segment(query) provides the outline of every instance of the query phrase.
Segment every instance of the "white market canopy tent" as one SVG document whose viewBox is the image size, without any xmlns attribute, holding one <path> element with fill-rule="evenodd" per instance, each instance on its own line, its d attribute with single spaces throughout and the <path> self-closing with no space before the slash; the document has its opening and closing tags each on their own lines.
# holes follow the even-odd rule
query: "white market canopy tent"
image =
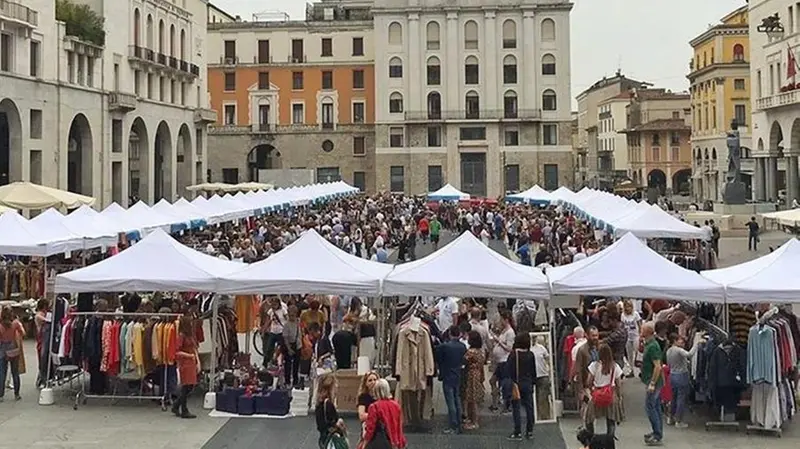
<svg viewBox="0 0 800 449">
<path fill-rule="evenodd" d="M 609 224 L 613 227 L 615 236 L 619 237 L 627 233 L 631 233 L 640 238 L 668 238 L 691 239 L 700 239 L 709 240 L 711 236 L 704 230 L 677 219 L 659 207 L 654 205 L 643 209 L 641 214 L 634 214 L 623 217 L 618 220 L 613 220 Z"/>
<path fill-rule="evenodd" d="M 548 204 L 554 200 L 553 195 L 549 192 L 537 185 L 535 185 L 530 188 L 522 192 L 508 196 L 507 198 L 513 201 L 514 200 L 537 204 Z"/>
<path fill-rule="evenodd" d="M 715 283 L 692 271 L 673 263 L 648 247 L 632 234 L 626 234 L 612 245 L 596 254 L 582 260 L 546 270 L 550 281 L 553 295 L 588 295 L 699 301 L 715 303 L 723 303 L 725 298 L 722 285 Z"/>
<path fill-rule="evenodd" d="M 93 205 L 96 200 L 94 198 L 66 191 L 27 182 L 14 182 L 0 187 L 0 204 L 17 209 L 44 209 L 52 207 L 72 209 L 84 205 Z"/>
<path fill-rule="evenodd" d="M 800 222 L 800 209 L 791 209 L 787 210 L 768 213 L 760 214 L 763 217 L 774 220 L 782 225 L 796 227 Z"/>
<path fill-rule="evenodd" d="M 15 211 L 0 214 L 0 254 L 23 256 L 47 256 L 82 249 L 84 243 L 77 235 L 63 234 L 67 231 L 50 228 L 32 223 Z"/>
<path fill-rule="evenodd" d="M 149 291 L 208 292 L 217 292 L 219 285 L 219 276 L 244 268 L 243 264 L 225 260 L 199 252 L 181 244 L 161 230 L 156 230 L 136 244 L 114 256 L 89 266 L 56 276 L 55 291 L 59 293 Z"/>
<path fill-rule="evenodd" d="M 113 246 L 118 243 L 118 236 L 116 233 L 107 231 L 97 227 L 93 222 L 85 223 L 78 223 L 74 220 L 67 220 L 66 217 L 55 209 L 48 209 L 29 221 L 29 223 L 38 227 L 48 229 L 54 240 L 60 240 L 68 242 L 80 247 L 77 249 L 89 249 L 93 248 Z"/>
<path fill-rule="evenodd" d="M 493 297 L 498 298 L 509 297 L 535 299 L 550 299 L 547 277 L 540 270 L 514 262 L 484 245 L 471 232 L 466 232 L 454 241 L 437 251 L 419 260 L 397 266 L 384 280 L 383 289 L 384 296 L 450 296 L 475 297 Z"/>
<path fill-rule="evenodd" d="M 393 269 L 392 265 L 372 261 L 354 256 L 338 248 L 326 240 L 313 229 L 305 232 L 302 236 L 282 250 L 259 262 L 250 265 L 243 270 L 224 276 L 219 293 L 254 294 L 322 294 L 376 296 L 380 294 L 382 280 Z"/>
<path fill-rule="evenodd" d="M 454 187 L 448 183 L 439 189 L 433 192 L 428 193 L 426 197 L 430 200 L 439 201 L 451 201 L 466 200 L 470 199 L 470 195 L 459 190 Z"/>
<path fill-rule="evenodd" d="M 800 243 L 796 238 L 792 238 L 786 243 L 771 253 L 754 260 L 729 267 L 701 272 L 702 276 L 724 286 L 727 302 L 740 304 L 770 302 L 785 303 L 798 303 L 800 296 L 800 276 L 798 276 L 798 267 L 800 267 Z"/>
</svg>

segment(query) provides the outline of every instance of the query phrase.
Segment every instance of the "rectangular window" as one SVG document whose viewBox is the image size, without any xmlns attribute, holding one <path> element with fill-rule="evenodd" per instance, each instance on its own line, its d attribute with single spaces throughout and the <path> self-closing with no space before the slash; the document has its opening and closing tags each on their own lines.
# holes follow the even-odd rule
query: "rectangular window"
<svg viewBox="0 0 800 449">
<path fill-rule="evenodd" d="M 402 64 L 398 64 L 394 63 L 396 64 L 390 64 L 389 69 L 389 77 L 392 78 L 402 78 L 403 74 L 403 68 Z"/>
<path fill-rule="evenodd" d="M 322 128 L 327 129 L 334 129 L 334 105 L 331 103 L 323 103 L 321 111 L 322 117 Z"/>
<path fill-rule="evenodd" d="M 291 46 L 291 61 L 289 62 L 296 63 L 301 63 L 305 60 L 303 40 L 301 39 L 292 39 Z"/>
<path fill-rule="evenodd" d="M 442 128 L 439 126 L 429 126 L 427 129 L 427 147 L 442 147 Z"/>
<path fill-rule="evenodd" d="M 544 188 L 551 191 L 556 190 L 559 186 L 559 172 L 557 164 L 544 164 Z"/>
<path fill-rule="evenodd" d="M 292 89 L 295 90 L 303 90 L 304 82 L 303 76 L 303 72 L 293 72 L 292 75 Z"/>
<path fill-rule="evenodd" d="M 236 76 L 235 72 L 224 73 L 224 90 L 228 92 L 235 91 L 236 87 Z"/>
<path fill-rule="evenodd" d="M 364 70 L 360 69 L 355 69 L 352 71 L 353 81 L 352 85 L 353 89 L 364 89 L 365 87 Z"/>
<path fill-rule="evenodd" d="M 30 63 L 29 61 L 30 68 L 30 76 L 35 77 L 40 77 L 40 43 L 36 41 L 30 41 Z"/>
<path fill-rule="evenodd" d="M 292 124 L 304 124 L 304 104 L 300 103 L 292 103 Z"/>
<path fill-rule="evenodd" d="M 354 102 L 352 106 L 353 107 L 352 114 L 352 122 L 358 124 L 365 123 L 365 102 Z"/>
<path fill-rule="evenodd" d="M 365 172 L 361 171 L 353 171 L 353 186 L 357 188 L 362 192 L 366 190 L 366 176 Z"/>
<path fill-rule="evenodd" d="M 232 104 L 224 105 L 224 125 L 236 125 L 236 106 Z"/>
<path fill-rule="evenodd" d="M 230 184 L 237 184 L 239 181 L 239 172 L 238 168 L 223 168 L 222 171 L 223 182 Z"/>
<path fill-rule="evenodd" d="M 734 79 L 734 89 L 737 90 L 745 90 L 746 86 L 745 79 Z"/>
<path fill-rule="evenodd" d="M 761 70 L 757 70 L 757 97 L 760 98 L 762 97 L 762 75 Z"/>
<path fill-rule="evenodd" d="M 267 90 L 271 87 L 270 86 L 269 72 L 259 72 L 258 77 L 258 86 L 259 90 Z"/>
<path fill-rule="evenodd" d="M 677 132 L 671 132 L 670 135 L 670 144 L 673 146 L 680 146 L 681 143 L 680 138 L 680 134 Z"/>
<path fill-rule="evenodd" d="M 364 54 L 364 42 L 362 37 L 354 37 L 352 40 L 352 55 L 355 56 L 363 56 Z"/>
<path fill-rule="evenodd" d="M 470 85 L 475 85 L 479 84 L 479 64 L 465 64 L 465 84 Z"/>
<path fill-rule="evenodd" d="M 558 125 L 554 124 L 546 124 L 542 126 L 543 139 L 542 139 L 543 145 L 558 145 Z"/>
<path fill-rule="evenodd" d="M 141 86 L 141 73 L 139 70 L 135 70 L 134 73 L 134 78 L 133 82 L 134 86 L 134 93 L 138 96 L 140 96 Z"/>
<path fill-rule="evenodd" d="M 258 105 L 258 110 L 259 130 L 265 131 L 269 128 L 270 118 L 270 104 L 264 105 Z"/>
<path fill-rule="evenodd" d="M 341 179 L 339 167 L 319 167 L 316 174 L 318 183 L 323 183 L 340 181 Z"/>
<path fill-rule="evenodd" d="M 366 138 L 363 136 L 355 136 L 353 139 L 353 156 L 364 156 L 366 153 Z"/>
<path fill-rule="evenodd" d="M 389 132 L 389 146 L 392 148 L 402 148 L 404 145 L 404 131 L 402 127 L 390 127 Z"/>
<path fill-rule="evenodd" d="M 505 193 L 520 192 L 520 169 L 519 165 L 515 164 L 510 164 L 505 167 Z"/>
<path fill-rule="evenodd" d="M 459 130 L 459 138 L 463 141 L 467 141 L 486 140 L 486 127 L 460 127 Z"/>
<path fill-rule="evenodd" d="M 232 64 L 236 63 L 236 40 L 224 40 L 224 53 L 225 63 Z M 163 29 L 162 31 L 162 38 L 163 36 Z"/>
<path fill-rule="evenodd" d="M 333 72 L 331 71 L 322 71 L 322 79 L 321 83 L 322 85 L 322 89 L 328 90 L 332 90 L 333 88 Z"/>
<path fill-rule="evenodd" d="M 504 84 L 517 84 L 517 64 L 504 64 L 503 69 L 503 80 Z"/>
<path fill-rule="evenodd" d="M 123 124 L 122 120 L 116 119 L 112 119 L 112 152 L 117 153 L 122 153 L 123 149 L 122 139 L 123 137 Z"/>
<path fill-rule="evenodd" d="M 679 120 L 681 118 L 680 113 L 680 111 L 673 111 L 672 114 L 672 119 L 677 120 Z"/>
<path fill-rule="evenodd" d="M 333 56 L 332 47 L 332 38 L 322 38 L 321 41 L 321 56 L 324 57 L 329 57 Z"/>
<path fill-rule="evenodd" d="M 660 146 L 660 136 L 658 133 L 654 133 L 652 136 L 651 144 L 654 146 Z"/>
<path fill-rule="evenodd" d="M 746 105 L 742 104 L 738 104 L 734 106 L 735 114 L 734 114 L 737 125 L 742 127 L 747 126 L 746 111 Z"/>
<path fill-rule="evenodd" d="M 0 71 L 6 72 L 10 72 L 12 64 L 12 54 L 13 48 L 12 41 L 12 37 L 10 34 L 0 33 Z M 71 61 L 71 57 L 72 53 L 70 52 L 68 55 L 68 62 Z M 71 78 L 69 82 L 72 82 Z"/>
<path fill-rule="evenodd" d="M 542 75 L 555 75 L 556 73 L 556 63 L 554 62 L 547 62 L 542 64 Z"/>
<path fill-rule="evenodd" d="M 671 160 L 676 162 L 680 160 L 680 148 L 678 147 L 675 147 L 671 148 L 671 150 L 672 154 L 671 155 Z"/>
<path fill-rule="evenodd" d="M 440 85 L 441 81 L 441 70 L 440 65 L 436 64 L 437 65 L 427 65 L 427 84 L 431 86 L 436 86 Z"/>
<path fill-rule="evenodd" d="M 661 161 L 660 160 L 660 147 L 653 147 L 652 150 L 652 161 L 657 162 Z"/>
<path fill-rule="evenodd" d="M 504 146 L 519 146 L 519 131 L 516 129 L 505 129 L 504 132 Z"/>
<path fill-rule="evenodd" d="M 504 118 L 517 118 L 518 114 L 517 97 L 508 95 L 504 97 Z"/>
<path fill-rule="evenodd" d="M 261 64 L 265 64 L 270 62 L 270 40 L 258 40 L 258 51 L 257 62 Z"/>
<path fill-rule="evenodd" d="M 392 113 L 402 113 L 403 111 L 403 101 L 402 97 L 396 97 L 394 98 L 390 98 L 389 103 L 389 112 Z"/>
<path fill-rule="evenodd" d="M 428 165 L 428 191 L 433 192 L 439 190 L 443 185 L 443 171 L 441 165 Z"/>
<path fill-rule="evenodd" d="M 43 121 L 43 117 L 42 110 L 34 109 L 30 109 L 30 139 L 42 139 Z"/>
<path fill-rule="evenodd" d="M 405 183 L 404 174 L 404 166 L 390 166 L 390 191 L 400 193 L 404 192 Z"/>
</svg>

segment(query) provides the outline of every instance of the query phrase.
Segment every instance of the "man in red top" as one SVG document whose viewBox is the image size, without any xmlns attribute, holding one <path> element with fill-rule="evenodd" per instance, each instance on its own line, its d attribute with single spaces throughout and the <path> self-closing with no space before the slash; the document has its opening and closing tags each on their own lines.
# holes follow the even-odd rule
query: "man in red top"
<svg viewBox="0 0 800 449">
<path fill-rule="evenodd" d="M 427 216 L 423 216 L 419 221 L 417 225 L 420 235 L 422 239 L 422 243 L 425 244 L 427 243 L 429 232 L 429 221 Z"/>
</svg>

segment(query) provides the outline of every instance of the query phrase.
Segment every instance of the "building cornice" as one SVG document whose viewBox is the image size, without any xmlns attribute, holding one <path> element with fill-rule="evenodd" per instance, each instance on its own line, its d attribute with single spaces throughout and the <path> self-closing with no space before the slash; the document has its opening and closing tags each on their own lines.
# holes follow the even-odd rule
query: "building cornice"
<svg viewBox="0 0 800 449">
<path fill-rule="evenodd" d="M 698 70 L 688 73 L 686 78 L 692 81 L 703 75 L 707 75 L 712 72 L 719 70 L 734 69 L 745 69 L 749 72 L 750 63 L 747 61 L 743 61 L 739 62 L 735 62 L 713 63 L 706 66 Z"/>
<path fill-rule="evenodd" d="M 218 32 L 223 34 L 245 32 L 262 32 L 291 30 L 293 31 L 302 30 L 310 32 L 319 31 L 329 32 L 332 31 L 356 31 L 369 30 L 374 27 L 373 21 L 363 21 L 310 21 L 258 22 L 208 23 L 207 34 Z"/>
<path fill-rule="evenodd" d="M 720 24 L 722 25 L 717 25 L 711 28 L 689 42 L 691 47 L 695 48 L 717 36 L 749 36 L 749 25 L 730 25 Z"/>
<path fill-rule="evenodd" d="M 411 12 L 423 13 L 460 12 L 481 12 L 490 11 L 507 12 L 530 11 L 537 12 L 564 11 L 568 12 L 572 10 L 574 5 L 573 3 L 560 3 L 556 4 L 532 5 L 523 5 L 517 4 L 513 5 L 471 6 L 448 6 L 440 7 L 432 6 L 428 7 L 424 6 L 402 7 L 372 7 L 373 14 L 407 14 Z"/>
</svg>

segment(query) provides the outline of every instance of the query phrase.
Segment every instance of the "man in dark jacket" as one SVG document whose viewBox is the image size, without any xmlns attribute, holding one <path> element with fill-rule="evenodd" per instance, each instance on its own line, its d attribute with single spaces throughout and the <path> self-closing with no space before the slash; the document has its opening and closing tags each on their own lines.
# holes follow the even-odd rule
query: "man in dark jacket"
<svg viewBox="0 0 800 449">
<path fill-rule="evenodd" d="M 449 427 L 445 429 L 445 433 L 449 434 L 461 432 L 461 419 L 463 412 L 460 395 L 460 388 L 462 367 L 464 362 L 464 356 L 467 349 L 465 345 L 460 341 L 461 331 L 459 327 L 454 325 L 449 328 L 447 332 L 449 337 L 448 341 L 440 345 L 436 349 L 436 356 L 439 368 L 439 377 L 442 382 L 444 394 L 448 411 L 448 421 Z"/>
</svg>

